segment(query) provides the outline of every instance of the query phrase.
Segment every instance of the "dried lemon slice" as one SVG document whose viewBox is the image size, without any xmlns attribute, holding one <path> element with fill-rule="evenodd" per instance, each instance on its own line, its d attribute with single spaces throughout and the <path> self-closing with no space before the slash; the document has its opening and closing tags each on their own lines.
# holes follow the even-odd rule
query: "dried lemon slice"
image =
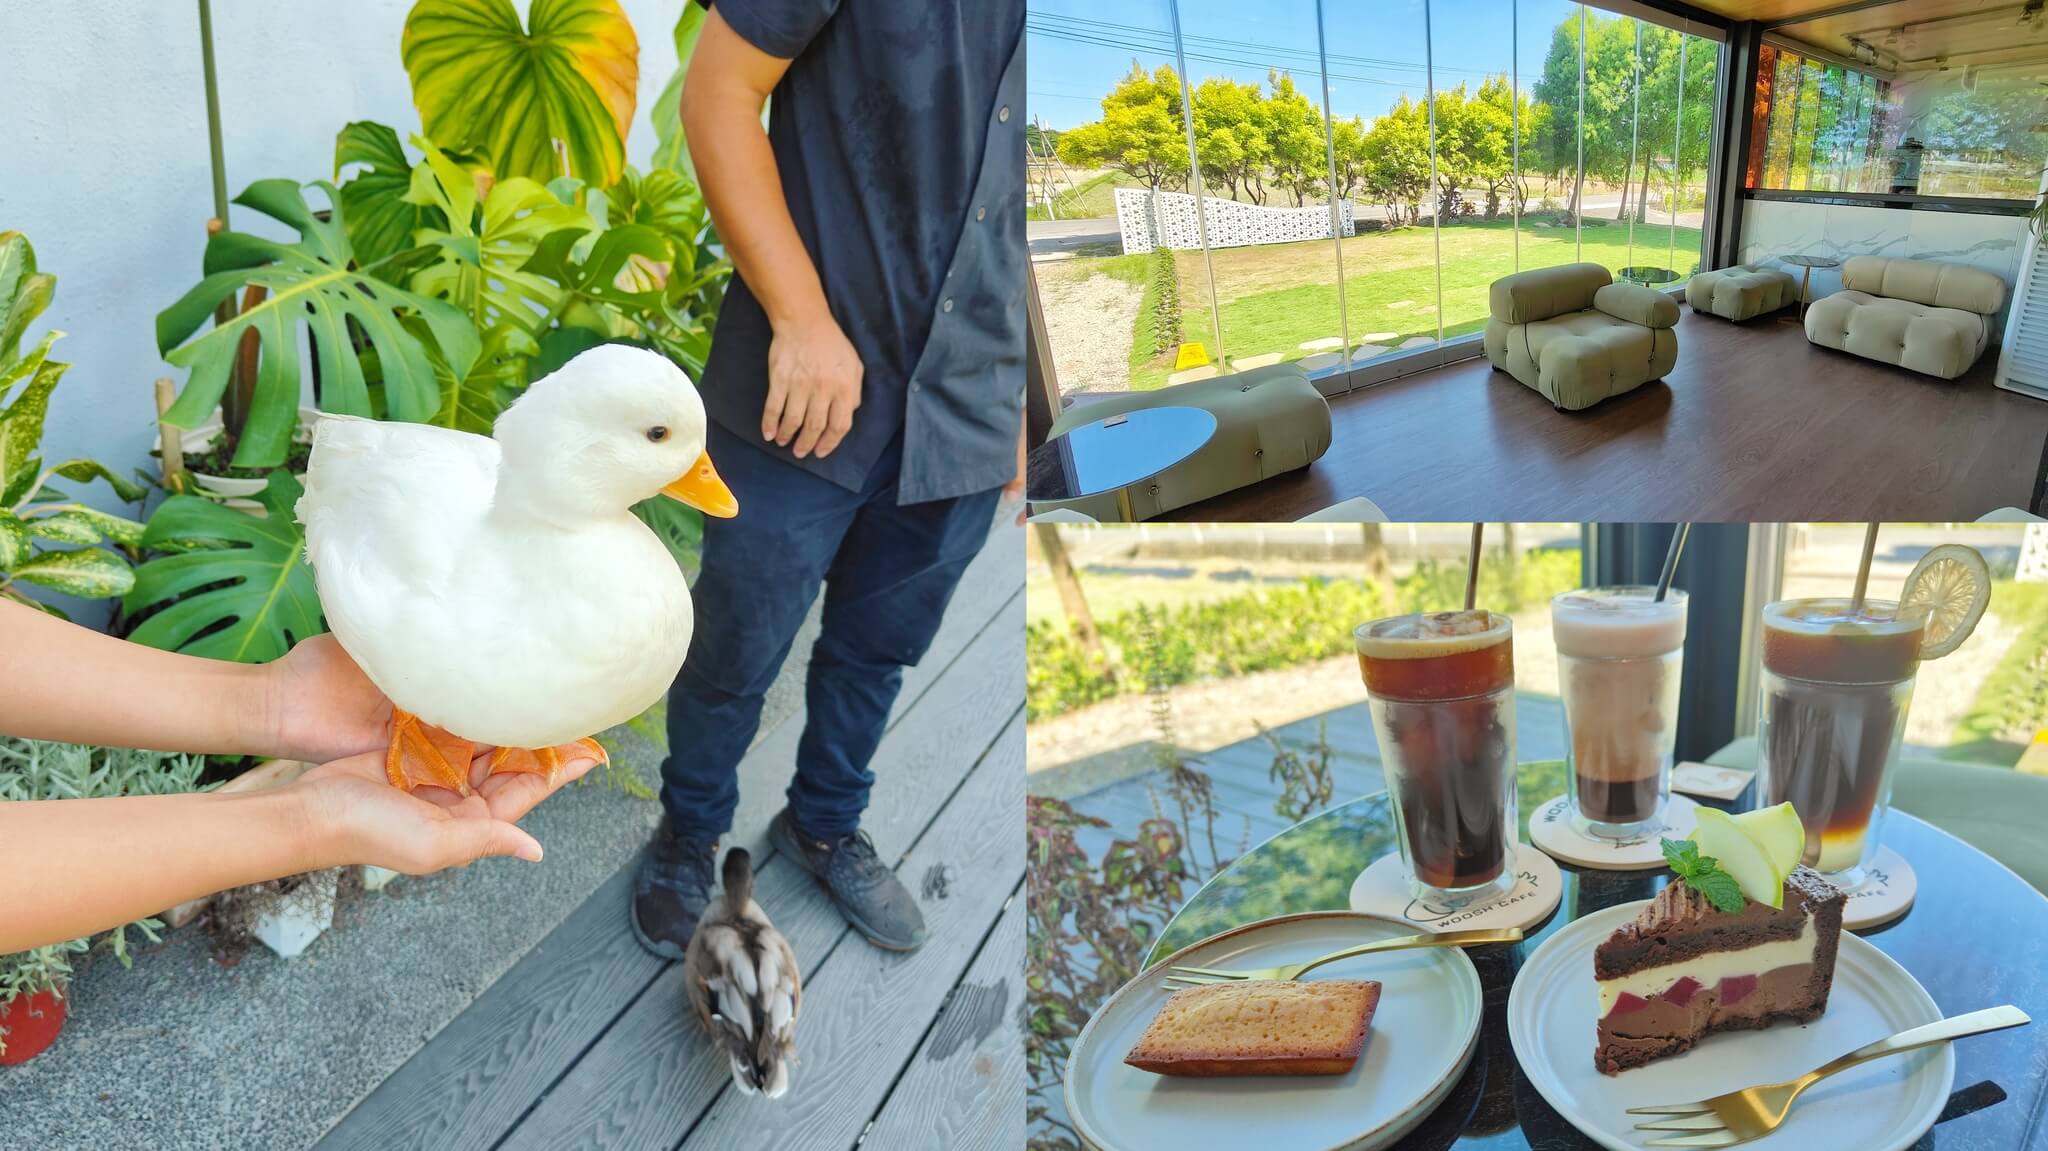
<svg viewBox="0 0 2048 1151">
<path fill-rule="evenodd" d="M 1930 610 L 1930 619 L 1921 652 L 1922 660 L 1942 657 L 1957 649 L 1972 633 L 1989 602 L 1990 576 L 1985 560 L 1976 549 L 1955 543 L 1935 546 L 1918 563 L 1906 580 L 1900 599 L 1901 608 L 1925 604 Z"/>
</svg>

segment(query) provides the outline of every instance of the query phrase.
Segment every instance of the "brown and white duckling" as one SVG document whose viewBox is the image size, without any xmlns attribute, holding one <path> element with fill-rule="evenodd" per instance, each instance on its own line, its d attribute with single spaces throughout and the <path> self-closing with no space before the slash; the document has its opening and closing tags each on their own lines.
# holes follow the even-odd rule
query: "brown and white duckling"
<svg viewBox="0 0 2048 1151">
<path fill-rule="evenodd" d="M 748 851 L 736 847 L 728 852 L 721 868 L 722 892 L 711 901 L 696 927 L 684 956 L 684 976 L 687 992 L 701 1023 L 729 1056 L 734 1082 L 742 1093 L 777 1098 L 786 1093 L 794 1051 L 794 1027 L 801 1001 L 800 971 L 791 948 L 752 897 L 753 875 Z"/>
</svg>

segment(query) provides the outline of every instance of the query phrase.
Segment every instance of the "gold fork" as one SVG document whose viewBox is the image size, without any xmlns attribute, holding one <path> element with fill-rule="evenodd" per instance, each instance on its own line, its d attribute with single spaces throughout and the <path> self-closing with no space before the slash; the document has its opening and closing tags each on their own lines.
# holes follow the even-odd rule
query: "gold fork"
<svg viewBox="0 0 2048 1151">
<path fill-rule="evenodd" d="M 1170 967 L 1166 982 L 1169 987 L 1175 989 L 1221 982 L 1248 980 L 1271 980 L 1292 981 L 1309 970 L 1340 960 L 1364 954 L 1405 949 L 1519 942 L 1524 937 L 1521 929 L 1477 930 L 1420 934 L 1384 939 L 1344 949 L 1297 964 L 1260 969 L 1235 970 L 1180 966 Z"/>
<path fill-rule="evenodd" d="M 1936 1043 L 2027 1024 L 2031 1018 L 2015 1006 L 2005 1005 L 1944 1019 L 1892 1035 L 1852 1051 L 1796 1079 L 1746 1088 L 1692 1103 L 1626 1109 L 1628 1114 L 1682 1117 L 1635 1125 L 1638 1130 L 1688 1132 L 1693 1134 L 1659 1138 L 1644 1145 L 1653 1148 L 1711 1148 L 1726 1147 L 1756 1139 L 1780 1127 L 1797 1097 L 1819 1080 L 1863 1063 Z"/>
</svg>

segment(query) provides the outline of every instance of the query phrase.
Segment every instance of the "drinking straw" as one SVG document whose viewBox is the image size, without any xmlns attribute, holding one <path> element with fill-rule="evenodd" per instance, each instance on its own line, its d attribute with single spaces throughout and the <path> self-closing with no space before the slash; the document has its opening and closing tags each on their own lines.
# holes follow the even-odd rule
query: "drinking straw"
<svg viewBox="0 0 2048 1151">
<path fill-rule="evenodd" d="M 1866 535 L 1855 582 L 1852 600 L 1852 612 L 1860 612 L 1864 603 L 1870 571 L 1873 560 L 1879 524 L 1874 522 L 1867 524 Z"/>
<path fill-rule="evenodd" d="M 1472 527 L 1467 576 L 1464 599 L 1464 607 L 1468 612 L 1475 607 L 1478 576 L 1481 554 L 1483 523 L 1475 522 Z"/>
<path fill-rule="evenodd" d="M 1654 597 L 1654 602 L 1663 602 L 1666 598 L 1678 562 L 1689 532 L 1690 523 L 1679 523 L 1669 545 Z"/>
</svg>

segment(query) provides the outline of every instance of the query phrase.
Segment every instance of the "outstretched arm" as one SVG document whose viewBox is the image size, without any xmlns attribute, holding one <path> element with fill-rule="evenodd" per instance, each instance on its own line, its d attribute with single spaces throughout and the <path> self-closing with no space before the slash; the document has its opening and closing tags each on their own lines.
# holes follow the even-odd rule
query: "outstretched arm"
<svg viewBox="0 0 2048 1151">
<path fill-rule="evenodd" d="M 768 394 L 761 425 L 763 439 L 794 446 L 795 457 L 830 455 L 847 432 L 861 400 L 863 363 L 832 315 L 816 269 L 794 225 L 762 118 L 763 107 L 791 62 L 762 51 L 730 27 L 720 6 L 711 9 L 693 54 L 682 97 L 682 116 L 706 202 L 721 240 L 743 280 L 761 304 L 772 328 L 768 367 Z"/>
<path fill-rule="evenodd" d="M 390 704 L 330 635 L 307 640 L 278 661 L 254 665 L 184 656 L 113 638 L 10 601 L 0 602 L 0 731 L 23 738 L 190 753 L 271 756 L 321 762 L 384 747 L 389 736 Z"/>
<path fill-rule="evenodd" d="M 595 759 L 572 763 L 552 781 L 530 774 L 488 776 L 487 753 L 472 764 L 478 792 L 464 799 L 433 788 L 409 795 L 387 784 L 380 752 L 325 764 L 288 785 L 251 792 L 0 803 L 0 844 L 7 844 L 8 864 L 0 872 L 0 956 L 102 931 L 213 892 L 345 864 L 373 864 L 416 875 L 493 856 L 541 860 L 541 846 L 515 822 L 556 788 L 587 773 Z"/>
</svg>

